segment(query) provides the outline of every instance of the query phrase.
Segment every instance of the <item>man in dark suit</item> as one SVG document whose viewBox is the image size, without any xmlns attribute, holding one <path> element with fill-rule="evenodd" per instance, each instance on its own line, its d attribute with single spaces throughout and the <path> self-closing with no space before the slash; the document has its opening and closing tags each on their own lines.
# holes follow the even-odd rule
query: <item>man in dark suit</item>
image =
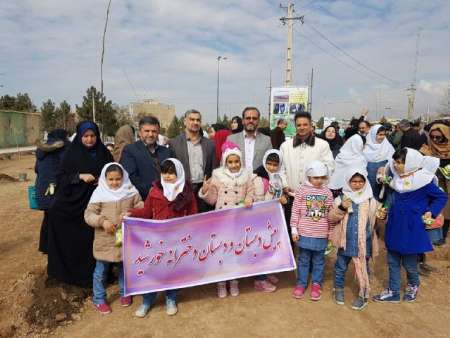
<svg viewBox="0 0 450 338">
<path fill-rule="evenodd" d="M 167 148 L 157 144 L 158 137 L 160 129 L 160 124 L 157 118 L 150 116 L 146 116 L 141 119 L 139 123 L 139 132 L 140 140 L 125 147 L 120 162 L 128 173 L 131 181 L 135 186 L 144 200 L 145 200 L 150 189 L 154 181 L 160 179 L 160 163 L 171 156 L 171 151 Z"/>
<path fill-rule="evenodd" d="M 213 169 L 216 167 L 216 159 L 214 142 L 204 137 L 201 131 L 201 114 L 198 110 L 191 109 L 186 112 L 184 122 L 186 131 L 169 142 L 169 147 L 176 157 L 183 165 L 185 171 L 186 179 L 191 182 L 194 193 L 197 199 L 199 212 L 211 211 L 211 207 L 206 204 L 203 200 L 198 197 L 198 192 L 201 188 L 204 180 L 211 177 Z"/>
</svg>

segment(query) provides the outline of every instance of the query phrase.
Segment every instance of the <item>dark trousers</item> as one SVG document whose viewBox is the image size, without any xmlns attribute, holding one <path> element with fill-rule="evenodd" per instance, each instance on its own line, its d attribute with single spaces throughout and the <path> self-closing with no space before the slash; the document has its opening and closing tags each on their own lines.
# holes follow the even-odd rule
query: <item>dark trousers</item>
<svg viewBox="0 0 450 338">
<path fill-rule="evenodd" d="M 212 206 L 206 203 L 203 199 L 199 197 L 198 193 L 202 187 L 203 183 L 203 182 L 199 183 L 192 183 L 192 188 L 197 202 L 198 212 L 201 213 L 210 211 L 214 210 L 214 206 Z"/>
</svg>

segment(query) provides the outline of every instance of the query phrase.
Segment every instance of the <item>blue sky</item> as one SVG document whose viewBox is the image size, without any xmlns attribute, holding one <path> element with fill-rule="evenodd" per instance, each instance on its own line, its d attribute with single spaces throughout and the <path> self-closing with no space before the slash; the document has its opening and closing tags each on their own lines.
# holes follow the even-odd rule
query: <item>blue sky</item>
<svg viewBox="0 0 450 338">
<path fill-rule="evenodd" d="M 192 107 L 202 111 L 207 121 L 215 119 L 217 56 L 224 55 L 229 58 L 221 63 L 221 113 L 239 114 L 245 105 L 255 105 L 267 113 L 269 73 L 272 69 L 272 85 L 282 85 L 284 79 L 286 31 L 279 18 L 285 14 L 277 1 L 251 0 L 170 0 L 113 0 L 107 36 L 104 70 L 104 91 L 108 98 L 121 105 L 145 98 L 152 98 L 175 105 L 178 115 Z M 294 84 L 307 85 L 310 70 L 314 67 L 313 114 L 317 117 L 322 114 L 349 117 L 369 108 L 371 118 L 380 117 L 389 106 L 388 115 L 401 116 L 407 109 L 406 89 L 412 81 L 417 30 L 421 27 L 420 55 L 418 64 L 416 106 L 417 115 L 430 107 L 431 112 L 436 109 L 450 81 L 450 0 L 340 1 L 295 1 L 297 15 L 305 15 L 305 24 L 295 23 L 294 52 Z M 65 98 L 73 105 L 80 102 L 87 88 L 92 84 L 100 87 L 100 61 L 101 43 L 107 0 L 17 0 L 0 3 L 0 71 L 1 95 L 27 91 L 39 107 L 47 97 L 59 102 Z M 317 30 L 365 65 L 395 82 L 369 72 L 325 41 Z"/>
</svg>

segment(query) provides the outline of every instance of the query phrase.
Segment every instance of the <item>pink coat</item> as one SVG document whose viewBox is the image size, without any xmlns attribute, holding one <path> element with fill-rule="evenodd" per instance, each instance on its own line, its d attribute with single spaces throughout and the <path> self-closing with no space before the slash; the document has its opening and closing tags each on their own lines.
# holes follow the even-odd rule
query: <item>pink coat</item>
<svg viewBox="0 0 450 338">
<path fill-rule="evenodd" d="M 253 174 L 244 170 L 240 176 L 236 178 L 233 178 L 226 174 L 224 167 L 220 167 L 213 171 L 210 187 L 206 194 L 202 194 L 202 190 L 199 191 L 199 196 L 211 205 L 215 205 L 215 210 L 231 208 L 242 206 L 244 199 L 251 198 L 254 202 L 254 192 L 255 190 L 253 182 Z"/>
</svg>

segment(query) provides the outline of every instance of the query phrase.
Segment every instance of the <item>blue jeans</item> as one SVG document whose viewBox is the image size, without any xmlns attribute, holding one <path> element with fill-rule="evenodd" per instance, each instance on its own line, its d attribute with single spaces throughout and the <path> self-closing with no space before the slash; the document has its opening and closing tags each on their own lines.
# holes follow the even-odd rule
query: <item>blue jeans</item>
<svg viewBox="0 0 450 338">
<path fill-rule="evenodd" d="M 440 228 L 439 228 L 427 230 L 427 233 L 429 237 L 432 244 L 435 244 L 442 240 L 443 240 L 444 236 L 443 235 L 443 231 L 442 227 Z"/>
<path fill-rule="evenodd" d="M 416 254 L 403 255 L 397 252 L 391 251 L 388 250 L 387 258 L 389 270 L 389 289 L 396 292 L 400 292 L 401 272 L 401 264 L 405 268 L 407 275 L 407 281 L 409 285 L 416 286 L 420 285 L 418 270 L 418 255 Z"/>
<path fill-rule="evenodd" d="M 298 267 L 297 286 L 301 286 L 306 288 L 308 284 L 308 278 L 311 265 L 312 265 L 312 284 L 316 283 L 321 285 L 323 278 L 325 263 L 325 250 L 314 250 L 299 248 L 300 250 L 298 257 Z"/>
<path fill-rule="evenodd" d="M 335 288 L 340 288 L 340 289 L 344 288 L 345 280 L 345 276 L 348 266 L 349 262 L 353 259 L 349 256 L 339 255 L 338 253 L 335 268 L 335 279 L 334 284 Z"/>
<path fill-rule="evenodd" d="M 157 293 L 158 292 L 154 292 L 150 293 L 147 293 L 142 295 L 143 297 L 143 304 L 151 307 L 154 303 L 156 299 Z M 166 302 L 171 301 L 176 303 L 177 292 L 176 288 L 175 290 L 167 290 L 165 291 L 166 297 Z"/>
<path fill-rule="evenodd" d="M 106 299 L 106 291 L 104 285 L 104 281 L 106 280 L 109 267 L 112 264 L 117 264 L 119 272 L 119 291 L 121 296 L 125 295 L 124 294 L 124 277 L 123 266 L 122 262 L 115 263 L 97 260 L 93 275 L 93 304 L 100 304 L 105 303 Z"/>
</svg>

